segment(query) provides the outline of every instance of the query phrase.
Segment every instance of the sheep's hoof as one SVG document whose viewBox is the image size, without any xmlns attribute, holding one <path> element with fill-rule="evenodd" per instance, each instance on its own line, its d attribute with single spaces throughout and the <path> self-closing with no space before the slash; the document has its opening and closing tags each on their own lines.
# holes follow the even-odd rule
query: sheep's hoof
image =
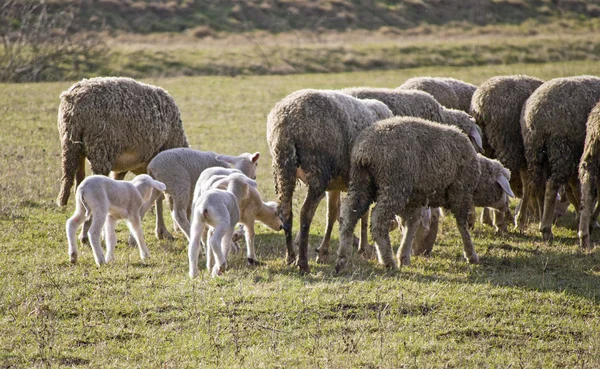
<svg viewBox="0 0 600 369">
<path fill-rule="evenodd" d="M 338 258 L 335 268 L 335 273 L 338 274 L 346 267 L 347 262 L 346 258 Z"/>
<path fill-rule="evenodd" d="M 396 262 L 393 261 L 395 260 L 391 260 L 391 261 L 384 263 L 384 268 L 387 270 L 393 271 L 398 270 L 398 268 Z M 401 262 L 401 265 L 409 265 L 410 263 L 410 261 L 409 260 L 409 264 L 402 264 Z"/>
<path fill-rule="evenodd" d="M 264 263 L 259 261 L 259 260 L 251 258 L 247 258 L 247 264 L 250 266 L 259 266 L 264 265 Z"/>
<path fill-rule="evenodd" d="M 495 226 L 497 236 L 498 235 L 503 235 L 509 232 L 508 231 L 506 224 L 502 224 L 504 225 L 499 225 Z"/>
<path fill-rule="evenodd" d="M 317 263 L 322 264 L 326 263 L 329 255 L 329 250 L 324 248 L 320 247 L 315 250 L 317 252 L 317 256 L 316 259 Z"/>
<path fill-rule="evenodd" d="M 156 234 L 157 239 L 161 240 L 165 239 L 171 241 L 175 240 L 175 237 L 169 232 L 165 229 L 160 229 L 155 231 L 155 236 Z"/>
<path fill-rule="evenodd" d="M 367 260 L 371 258 L 373 254 L 373 247 L 367 243 L 366 246 L 359 245 L 358 250 L 357 249 L 358 254 L 362 255 L 363 258 L 367 259 Z"/>
<path fill-rule="evenodd" d="M 306 260 L 302 261 L 298 260 L 297 263 L 298 268 L 299 266 L 299 271 L 300 275 L 307 275 L 310 273 L 310 269 L 307 261 Z"/>
<path fill-rule="evenodd" d="M 297 258 L 294 252 L 290 253 L 288 253 L 286 257 L 286 263 L 287 265 L 291 265 L 295 263 Z"/>
<path fill-rule="evenodd" d="M 590 248 L 590 242 L 589 235 L 584 235 L 580 236 L 580 245 L 581 249 L 585 249 Z"/>
<path fill-rule="evenodd" d="M 471 256 L 470 257 L 465 254 L 465 258 L 467 259 L 469 264 L 479 264 L 479 259 L 477 254 L 474 254 Z"/>
<path fill-rule="evenodd" d="M 353 247 L 355 248 L 359 248 L 360 244 L 360 242 L 359 238 L 354 235 L 353 236 Z"/>
<path fill-rule="evenodd" d="M 78 259 L 78 255 L 77 253 L 74 253 L 70 254 L 70 261 L 72 264 L 76 264 Z"/>
<path fill-rule="evenodd" d="M 553 240 L 553 236 L 552 232 L 550 228 L 545 228 L 541 230 L 542 236 L 543 241 L 548 242 L 546 243 L 551 244 Z"/>
<path fill-rule="evenodd" d="M 399 264 L 402 266 L 410 266 L 410 255 L 403 255 L 400 257 Z M 387 269 L 387 264 L 386 267 Z"/>
</svg>

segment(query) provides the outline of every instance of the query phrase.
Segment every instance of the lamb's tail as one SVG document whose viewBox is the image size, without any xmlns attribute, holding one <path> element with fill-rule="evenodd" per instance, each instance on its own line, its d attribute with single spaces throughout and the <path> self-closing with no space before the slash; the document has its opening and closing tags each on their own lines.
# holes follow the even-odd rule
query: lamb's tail
<svg viewBox="0 0 600 369">
<path fill-rule="evenodd" d="M 72 117 L 69 113 L 65 113 L 59 109 L 59 120 L 58 124 L 61 137 L 62 174 L 61 181 L 61 186 L 59 194 L 57 198 L 57 204 L 64 207 L 68 201 L 70 193 L 76 174 L 78 178 L 78 182 L 83 179 L 84 173 L 84 152 L 83 148 L 82 135 L 79 128 L 74 126 L 70 121 Z"/>
</svg>

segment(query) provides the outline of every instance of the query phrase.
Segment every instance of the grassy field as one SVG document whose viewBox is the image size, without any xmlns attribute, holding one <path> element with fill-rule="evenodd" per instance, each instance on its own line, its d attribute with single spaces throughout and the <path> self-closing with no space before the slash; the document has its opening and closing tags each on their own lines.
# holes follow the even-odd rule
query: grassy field
<svg viewBox="0 0 600 369">
<path fill-rule="evenodd" d="M 312 273 L 303 277 L 284 263 L 284 236 L 257 225 L 257 255 L 266 265 L 254 268 L 246 266 L 243 253 L 234 255 L 223 278 L 213 279 L 205 271 L 195 280 L 188 279 L 186 242 L 180 233 L 175 241 L 157 241 L 153 235 L 153 214 L 145 219 L 144 226 L 152 256 L 149 262 L 140 262 L 138 251 L 125 245 L 126 227 L 119 225 L 115 263 L 97 269 L 89 247 L 82 247 L 79 265 L 69 264 L 64 224 L 73 210 L 73 198 L 65 210 L 55 207 L 60 165 L 56 119 L 59 93 L 71 86 L 71 82 L 9 85 L 0 85 L 0 332 L 0 368 L 23 367 L 157 367 L 168 368 L 201 367 L 423 368 L 432 367 L 509 367 L 516 368 L 569 367 L 587 368 L 600 367 L 600 254 L 597 249 L 583 253 L 579 250 L 572 212 L 556 226 L 554 245 L 543 244 L 533 223 L 526 233 L 497 236 L 489 229 L 478 224 L 472 234 L 482 264 L 469 266 L 462 258 L 460 239 L 450 215 L 443 219 L 439 241 L 431 258 L 413 257 L 413 264 L 395 273 L 386 272 L 372 260 L 363 260 L 355 254 L 352 264 L 340 275 L 334 275 L 333 265 L 311 263 Z M 600 74 L 598 62 L 561 63 L 459 68 L 429 68 L 376 72 L 249 77 L 184 77 L 144 80 L 165 87 L 178 101 L 190 143 L 196 148 L 232 154 L 260 150 L 259 188 L 265 199 L 274 199 L 270 162 L 265 137 L 266 116 L 275 103 L 290 92 L 304 87 L 333 88 L 362 85 L 395 87 L 414 75 L 445 75 L 480 84 L 492 75 L 522 73 L 547 79 L 566 75 Z M 322 203 L 311 229 L 311 260 L 324 230 L 325 209 Z M 300 208 L 304 188 L 296 191 L 295 212 Z M 399 246 L 400 233 L 391 233 L 394 246 Z M 337 226 L 332 247 L 337 248 Z"/>
</svg>

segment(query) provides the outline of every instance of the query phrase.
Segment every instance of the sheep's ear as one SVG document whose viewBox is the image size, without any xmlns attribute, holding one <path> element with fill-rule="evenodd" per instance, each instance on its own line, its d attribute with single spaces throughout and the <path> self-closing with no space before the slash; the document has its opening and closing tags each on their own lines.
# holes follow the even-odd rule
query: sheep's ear
<svg viewBox="0 0 600 369">
<path fill-rule="evenodd" d="M 152 187 L 160 191 L 166 191 L 166 185 L 163 183 L 159 181 L 153 180 L 151 183 Z"/>
<path fill-rule="evenodd" d="M 483 152 L 482 140 L 481 135 L 478 129 L 476 124 L 472 124 L 469 134 L 469 137 L 473 140 L 480 152 Z"/>
<path fill-rule="evenodd" d="M 220 161 L 233 165 L 235 165 L 239 158 L 231 156 L 225 155 L 218 155 L 214 158 L 219 161 Z"/>
<path fill-rule="evenodd" d="M 429 230 L 431 222 L 431 208 L 429 207 L 423 207 L 421 210 L 421 225 L 427 230 Z"/>
<path fill-rule="evenodd" d="M 257 152 L 252 155 L 251 160 L 254 163 L 256 163 L 258 160 L 260 156 L 260 152 Z"/>
<path fill-rule="evenodd" d="M 515 195 L 512 190 L 509 183 L 508 179 L 504 176 L 503 175 L 499 175 L 496 179 L 497 182 L 507 194 L 511 197 L 515 197 Z"/>
</svg>

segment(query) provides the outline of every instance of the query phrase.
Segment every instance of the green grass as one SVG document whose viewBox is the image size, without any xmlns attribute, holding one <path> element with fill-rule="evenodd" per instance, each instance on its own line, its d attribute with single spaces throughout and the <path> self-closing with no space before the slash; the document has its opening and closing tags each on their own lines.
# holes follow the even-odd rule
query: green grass
<svg viewBox="0 0 600 369">
<path fill-rule="evenodd" d="M 303 277 L 284 263 L 284 237 L 258 225 L 257 254 L 266 265 L 256 268 L 246 267 L 242 253 L 234 255 L 223 278 L 211 279 L 205 270 L 195 281 L 188 278 L 186 243 L 180 234 L 175 242 L 157 241 L 153 235 L 153 214 L 145 218 L 144 227 L 152 257 L 148 262 L 141 262 L 137 251 L 125 245 L 126 227 L 119 225 L 115 263 L 96 268 L 89 246 L 81 247 L 80 263 L 69 265 L 64 225 L 73 210 L 73 199 L 65 209 L 56 208 L 60 162 L 56 117 L 59 93 L 69 87 L 71 82 L 57 83 L 0 85 L 0 226 L 0 368 L 9 367 L 276 367 L 363 368 L 484 367 L 600 367 L 600 255 L 597 249 L 583 253 L 578 248 L 574 216 L 570 213 L 555 229 L 555 243 L 550 247 L 541 242 L 533 223 L 525 234 L 494 235 L 491 229 L 480 225 L 471 233 L 482 264 L 469 266 L 461 256 L 460 238 L 450 215 L 443 219 L 439 241 L 431 258 L 413 257 L 413 264 L 396 273 L 385 272 L 374 260 L 364 260 L 355 255 L 350 266 L 340 275 L 335 275 L 332 264 L 316 265 L 313 251 L 323 234 L 325 211 L 322 203 L 310 233 L 312 274 Z M 524 73 L 546 79 L 577 74 L 600 74 L 600 64 L 593 62 L 560 63 L 460 68 L 429 68 L 338 74 L 248 77 L 185 77 L 145 80 L 169 89 L 181 108 L 187 134 L 194 148 L 233 154 L 245 151 L 260 151 L 259 188 L 265 199 L 274 199 L 270 162 L 265 137 L 266 116 L 275 103 L 292 91 L 305 87 L 326 88 L 366 85 L 395 87 L 414 75 L 445 75 L 479 83 L 496 74 Z M 304 186 L 295 194 L 295 212 L 300 208 Z M 401 237 L 397 231 L 392 234 L 393 245 L 397 247 Z M 332 247 L 337 248 L 337 228 Z"/>
</svg>

